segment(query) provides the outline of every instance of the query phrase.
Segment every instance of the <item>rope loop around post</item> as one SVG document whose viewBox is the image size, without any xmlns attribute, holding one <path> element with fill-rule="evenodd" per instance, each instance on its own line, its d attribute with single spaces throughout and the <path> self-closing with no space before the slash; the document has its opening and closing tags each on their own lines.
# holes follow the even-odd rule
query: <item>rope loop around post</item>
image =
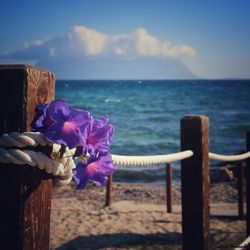
<svg viewBox="0 0 250 250">
<path fill-rule="evenodd" d="M 44 170 L 48 173 L 58 177 L 55 181 L 56 184 L 61 185 L 68 184 L 73 177 L 72 170 L 76 166 L 72 157 L 75 153 L 75 149 L 69 150 L 67 147 L 64 154 L 60 159 L 53 157 L 49 157 L 42 153 L 27 149 L 24 147 L 35 147 L 39 145 L 44 146 L 49 145 L 54 147 L 51 155 L 57 155 L 60 150 L 61 145 L 49 142 L 43 134 L 39 132 L 27 132 L 21 133 L 13 132 L 9 134 L 3 134 L 0 138 L 0 162 L 5 163 L 13 163 L 18 165 L 25 164 L 35 167 L 36 165 L 39 169 Z M 190 150 L 186 150 L 181 152 L 162 155 L 140 156 L 132 156 L 112 154 L 112 160 L 115 165 L 154 165 L 164 163 L 169 163 L 186 159 L 193 156 L 193 152 Z M 250 151 L 243 154 L 237 155 L 222 155 L 213 153 L 209 153 L 209 160 L 230 161 L 241 161 L 250 158 Z"/>
<path fill-rule="evenodd" d="M 5 163 L 13 163 L 19 165 L 27 164 L 33 167 L 37 167 L 42 170 L 44 170 L 49 174 L 51 174 L 57 177 L 54 182 L 58 185 L 63 185 L 67 184 L 71 181 L 73 176 L 72 169 L 76 167 L 72 157 L 75 153 L 75 149 L 70 150 L 67 148 L 61 158 L 57 158 L 51 157 L 53 155 L 57 155 L 60 150 L 61 145 L 54 143 L 49 142 L 43 134 L 38 132 L 27 132 L 21 133 L 13 132 L 9 134 L 3 134 L 0 138 L 0 162 Z M 39 145 L 44 146 L 49 145 L 53 147 L 52 152 L 50 157 L 40 152 L 37 152 L 30 149 L 25 149 L 25 147 L 35 147 Z"/>
</svg>

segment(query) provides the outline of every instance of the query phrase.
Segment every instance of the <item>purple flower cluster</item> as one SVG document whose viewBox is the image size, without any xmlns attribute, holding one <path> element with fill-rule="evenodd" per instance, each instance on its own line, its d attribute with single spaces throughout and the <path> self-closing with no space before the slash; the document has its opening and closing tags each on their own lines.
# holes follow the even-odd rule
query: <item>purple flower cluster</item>
<svg viewBox="0 0 250 250">
<path fill-rule="evenodd" d="M 89 112 L 79 109 L 71 108 L 68 103 L 62 100 L 56 100 L 49 104 L 42 104 L 37 106 L 37 117 L 33 124 L 33 131 L 38 131 L 43 133 L 49 141 L 58 143 L 68 147 L 71 149 L 76 147 L 81 150 L 81 154 L 88 157 L 82 157 L 81 161 L 77 163 L 76 167 L 73 171 L 75 180 L 78 188 L 81 189 L 85 187 L 88 181 L 95 183 L 98 187 L 106 184 L 108 178 L 107 176 L 111 174 L 116 170 L 112 162 L 111 154 L 109 153 L 109 149 L 114 130 L 112 125 L 108 123 L 108 117 L 103 117 L 99 119 L 94 119 Z"/>
</svg>

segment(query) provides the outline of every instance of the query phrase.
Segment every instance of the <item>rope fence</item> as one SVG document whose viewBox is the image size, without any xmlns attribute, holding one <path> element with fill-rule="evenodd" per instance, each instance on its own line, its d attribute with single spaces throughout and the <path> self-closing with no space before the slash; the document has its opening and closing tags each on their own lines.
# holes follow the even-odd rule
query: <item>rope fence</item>
<svg viewBox="0 0 250 250">
<path fill-rule="evenodd" d="M 191 157 L 193 154 L 193 152 L 189 150 L 181 152 L 170 154 L 162 155 L 142 156 L 133 156 L 117 155 L 113 154 L 112 157 L 113 163 L 116 165 L 149 165 L 165 163 L 170 163 L 176 161 L 182 160 Z"/>
<path fill-rule="evenodd" d="M 43 146 L 48 145 L 52 145 L 54 154 L 60 150 L 60 145 L 53 143 L 53 144 L 48 142 L 42 133 L 36 132 L 27 132 L 21 133 L 13 132 L 9 134 L 3 134 L 0 138 L 0 162 L 5 163 L 23 164 L 27 164 L 31 166 L 37 166 L 41 169 L 45 169 L 46 173 L 51 173 L 56 176 L 63 176 L 65 163 L 64 164 L 54 160 L 52 160 L 46 156 L 38 153 L 31 150 L 27 150 L 11 149 L 7 150 L 6 148 L 23 148 L 28 146 L 32 146 L 34 147 L 39 145 Z M 115 165 L 124 165 L 128 166 L 135 165 L 153 165 L 165 163 L 170 163 L 183 160 L 193 156 L 193 152 L 190 150 L 186 150 L 186 151 L 162 155 L 140 156 L 134 156 L 120 155 L 112 154 L 112 160 Z M 229 162 L 242 161 L 250 158 L 250 151 L 245 153 L 236 155 L 225 155 L 213 153 L 209 152 L 209 160 L 225 161 Z M 71 150 L 67 149 L 63 158 L 69 158 L 74 155 L 75 149 Z M 43 162 L 46 161 L 46 164 Z"/>
<path fill-rule="evenodd" d="M 212 153 L 209 153 L 209 158 L 210 160 L 225 161 L 229 162 L 242 161 L 247 159 L 250 158 L 250 151 L 247 152 L 242 154 L 234 155 L 224 155 Z"/>
<path fill-rule="evenodd" d="M 43 169 L 49 174 L 56 176 L 55 180 L 60 184 L 67 184 L 72 178 L 72 170 L 75 166 L 73 159 L 74 150 L 66 149 L 60 161 L 57 156 L 61 146 L 55 144 L 50 144 L 41 134 L 28 132 L 22 133 L 9 133 L 13 131 L 30 131 L 32 122 L 35 116 L 35 108 L 38 103 L 49 103 L 54 99 L 55 81 L 55 76 L 52 72 L 26 65 L 0 65 L 0 81 L 2 85 L 0 93 L 0 134 L 6 133 L 0 139 L 0 156 L 1 170 L 0 195 L 1 199 L 0 214 L 1 218 L 0 231 L 0 240 L 2 245 L 7 245 L 9 249 L 19 249 L 30 250 L 38 249 L 49 250 L 51 203 L 52 185 L 50 176 L 45 178 L 43 172 L 38 170 Z M 208 117 L 202 116 L 187 116 L 181 119 L 181 131 L 180 135 L 181 147 L 181 152 L 166 155 L 144 156 L 130 156 L 112 155 L 115 164 L 127 166 L 131 165 L 166 164 L 167 182 L 169 196 L 171 191 L 172 162 L 181 161 L 182 225 L 182 250 L 209 250 L 209 186 L 210 182 L 209 175 L 209 160 L 230 161 L 246 161 L 247 207 L 247 236 L 250 236 L 250 133 L 247 134 L 247 142 L 246 153 L 239 155 L 221 155 L 209 152 L 209 124 Z M 48 157 L 32 148 L 48 146 L 52 148 L 52 154 Z M 110 205 L 112 185 L 112 176 L 109 177 L 107 188 L 107 195 Z M 249 237 L 240 246 L 249 248 Z M 21 167 L 16 165 L 28 165 L 32 168 Z M 241 166 L 239 174 L 243 172 Z"/>
<path fill-rule="evenodd" d="M 59 144 L 52 144 L 48 142 L 42 133 L 36 132 L 28 132 L 20 133 L 15 132 L 8 134 L 3 134 L 0 138 L 0 162 L 4 163 L 25 164 L 32 166 L 36 166 L 43 171 L 43 169 L 48 173 L 58 177 L 53 181 L 58 185 L 64 185 L 69 183 L 72 178 L 72 170 L 75 166 L 71 156 L 74 155 L 75 149 L 71 150 L 67 149 L 60 161 L 48 157 L 40 152 L 36 152 L 32 150 L 21 149 L 30 146 L 35 147 L 39 145 L 43 146 L 52 145 L 53 149 L 51 154 L 56 156 L 60 149 Z M 140 156 L 112 155 L 113 163 L 123 167 L 118 169 L 129 170 L 136 170 L 138 167 L 129 168 L 128 166 L 156 165 L 166 163 L 167 167 L 156 167 L 159 169 L 166 169 L 166 186 L 167 208 L 167 212 L 172 212 L 172 196 L 171 192 L 172 180 L 169 176 L 172 172 L 172 167 L 169 163 L 186 159 L 193 156 L 193 153 L 190 149 L 185 151 L 176 153 L 162 155 Z M 250 157 L 250 152 L 237 155 L 221 155 L 213 153 L 209 153 L 209 160 L 234 161 L 244 160 Z M 111 203 L 111 189 L 112 181 L 110 176 L 107 186 L 106 205 L 108 207 Z M 147 168 L 138 168 L 141 170 L 156 170 L 151 166 Z M 242 205 L 241 205 L 239 210 L 242 211 Z M 240 212 L 241 216 L 244 213 Z"/>
<path fill-rule="evenodd" d="M 48 142 L 44 135 L 38 132 L 27 132 L 21 133 L 13 132 L 9 134 L 3 134 L 0 138 L 0 163 L 12 163 L 17 165 L 21 165 L 25 164 L 33 167 L 37 166 L 39 169 L 44 170 L 49 174 L 51 174 L 57 177 L 54 181 L 56 185 L 62 185 L 69 184 L 72 178 L 72 170 L 75 166 L 72 156 L 74 155 L 76 149 L 66 149 L 64 154 L 60 161 L 55 157 L 59 153 L 61 146 L 57 144 Z M 118 169 L 131 170 L 128 166 L 137 166 L 151 165 L 166 164 L 166 167 L 160 167 L 161 169 L 166 168 L 166 184 L 167 212 L 172 213 L 172 167 L 171 163 L 184 160 L 192 157 L 194 154 L 192 150 L 184 150 L 186 151 L 162 155 L 138 156 L 119 155 L 113 154 L 112 159 L 114 164 L 123 167 Z M 250 151 L 244 153 L 235 155 L 225 155 L 208 152 L 208 159 L 211 160 L 231 162 L 241 162 L 250 158 Z M 243 171 L 242 164 L 239 164 L 238 181 L 238 199 L 239 217 L 244 218 L 243 199 Z M 24 148 L 31 147 L 35 147 L 39 146 L 45 146 L 47 145 L 52 147 L 52 154 L 51 152 L 52 159 L 40 152 Z M 112 175 L 110 175 L 107 184 L 105 206 L 111 206 L 112 181 Z M 242 247 L 249 243 L 249 237 L 248 241 L 244 241 L 237 249 L 242 249 Z M 151 166 L 147 168 L 142 168 L 152 170 L 156 169 Z M 135 171 L 136 167 L 131 168 Z"/>
<path fill-rule="evenodd" d="M 57 144 L 48 142 L 44 135 L 38 132 L 27 132 L 21 133 L 13 132 L 9 134 L 3 134 L 0 138 L 0 163 L 26 164 L 32 166 L 32 167 L 37 166 L 39 169 L 44 170 L 49 174 L 56 176 L 54 183 L 58 185 L 64 185 L 69 184 L 72 178 L 72 170 L 75 166 L 72 156 L 74 155 L 75 149 L 68 150 L 68 147 L 60 161 L 55 157 L 51 159 L 43 153 L 25 149 L 25 147 L 29 147 L 44 146 L 48 145 L 52 146 L 52 156 L 56 156 L 60 150 L 61 146 Z M 138 169 L 144 170 L 166 169 L 166 182 L 167 212 L 172 212 L 172 194 L 171 190 L 172 182 L 172 166 L 170 163 L 187 159 L 193 156 L 193 151 L 189 150 L 186 150 L 181 152 L 162 155 L 140 156 L 135 156 L 119 155 L 113 154 L 112 158 L 114 165 L 123 166 L 120 170 L 136 170 L 138 167 L 129 168 L 128 166 L 140 166 L 149 165 L 168 164 L 164 167 L 154 167 L 150 166 L 146 168 L 141 167 Z M 225 161 L 229 162 L 242 161 L 248 159 L 250 156 L 250 151 L 245 153 L 236 155 L 224 155 L 212 153 L 208 153 L 210 160 Z M 240 171 L 242 167 L 239 163 L 238 184 L 238 197 L 239 217 L 244 218 L 243 197 L 243 175 Z M 106 200 L 105 205 L 110 206 L 111 202 L 112 176 L 108 178 Z"/>
<path fill-rule="evenodd" d="M 140 156 L 134 156 L 120 155 L 112 154 L 112 159 L 114 164 L 117 165 L 127 165 L 125 166 L 131 165 L 129 166 L 136 165 L 150 165 L 166 163 L 170 163 L 183 160 L 193 156 L 193 152 L 190 150 L 186 150 L 186 151 L 175 153 L 163 155 Z M 229 162 L 242 161 L 247 159 L 250 158 L 250 151 L 245 153 L 236 155 L 225 155 L 213 153 L 209 152 L 209 160 L 225 161 Z"/>
</svg>

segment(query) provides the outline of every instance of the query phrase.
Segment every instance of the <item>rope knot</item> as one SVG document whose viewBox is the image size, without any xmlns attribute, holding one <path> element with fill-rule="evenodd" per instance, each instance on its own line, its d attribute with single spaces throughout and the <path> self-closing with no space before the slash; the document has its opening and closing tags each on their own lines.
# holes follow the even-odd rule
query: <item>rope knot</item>
<svg viewBox="0 0 250 250">
<path fill-rule="evenodd" d="M 49 174 L 51 174 L 57 177 L 54 182 L 58 185 L 63 185 L 68 184 L 71 180 L 73 176 L 72 170 L 76 167 L 73 158 L 76 148 L 70 149 L 59 144 L 49 142 L 43 134 L 39 132 L 27 132 L 21 133 L 13 132 L 9 134 L 3 134 L 0 138 L 0 162 L 5 163 L 11 163 L 15 164 L 20 165 L 26 164 L 32 166 L 37 166 L 39 169 L 44 170 Z M 48 156 L 42 152 L 38 152 L 32 149 L 40 145 L 40 146 L 46 146 L 52 146 L 52 153 Z"/>
</svg>

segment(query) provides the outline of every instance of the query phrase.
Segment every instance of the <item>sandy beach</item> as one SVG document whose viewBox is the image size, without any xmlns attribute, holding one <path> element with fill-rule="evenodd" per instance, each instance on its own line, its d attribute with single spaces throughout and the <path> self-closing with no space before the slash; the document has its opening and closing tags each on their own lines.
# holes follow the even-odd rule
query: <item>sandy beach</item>
<svg viewBox="0 0 250 250">
<path fill-rule="evenodd" d="M 71 185 L 53 189 L 51 225 L 51 249 L 65 250 L 68 249 L 129 249 L 181 249 L 181 208 L 180 203 L 181 199 L 180 186 L 175 184 L 173 188 L 173 213 L 166 213 L 166 205 L 165 185 L 154 186 L 146 184 L 121 184 L 113 183 L 112 204 L 109 208 L 104 208 L 105 196 L 105 188 L 97 188 L 91 185 L 84 190 L 75 190 L 73 184 Z M 212 216 L 210 223 L 211 241 L 212 249 L 232 249 L 242 241 L 245 237 L 245 221 L 237 219 L 237 193 L 234 182 L 224 183 L 211 184 L 211 196 L 210 203 Z"/>
</svg>

